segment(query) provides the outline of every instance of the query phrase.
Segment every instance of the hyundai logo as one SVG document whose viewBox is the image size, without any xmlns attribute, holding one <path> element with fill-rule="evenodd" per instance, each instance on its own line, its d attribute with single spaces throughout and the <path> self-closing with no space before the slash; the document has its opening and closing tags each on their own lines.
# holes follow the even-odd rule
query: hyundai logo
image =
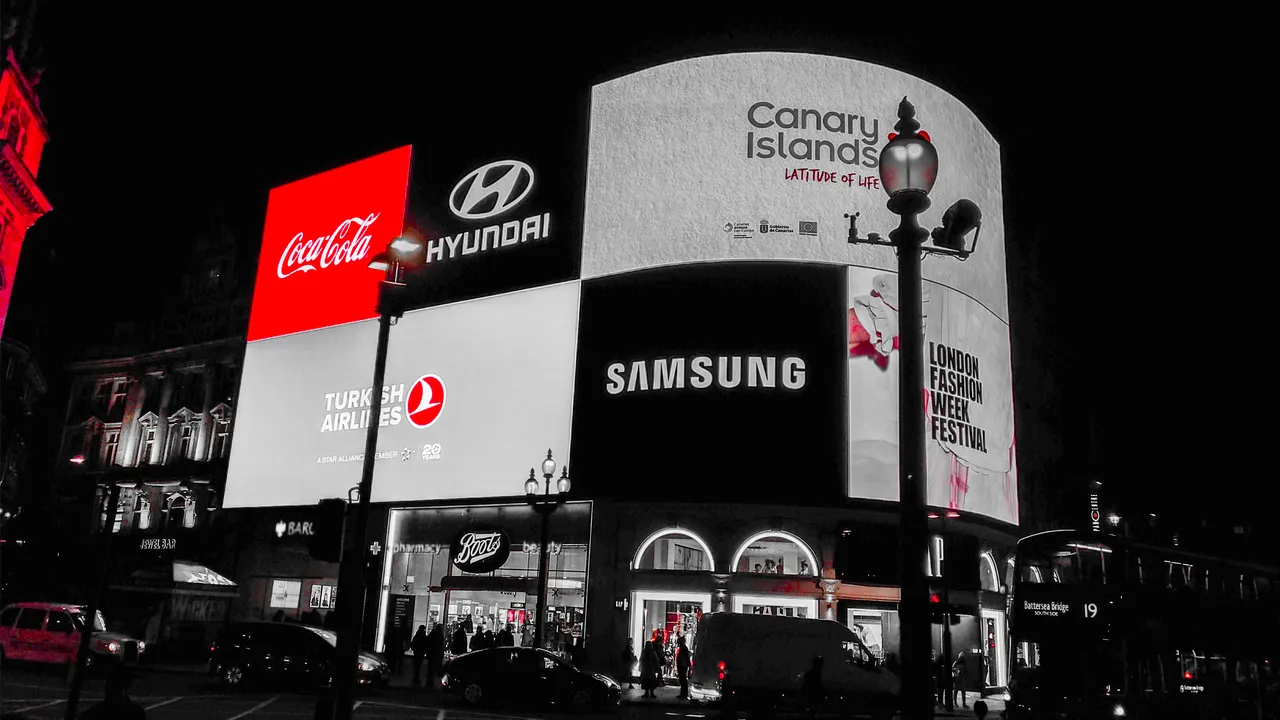
<svg viewBox="0 0 1280 720">
<path fill-rule="evenodd" d="M 470 172 L 459 181 L 450 194 L 449 205 L 452 212 L 458 217 L 471 220 L 478 220 L 492 217 L 512 209 L 522 202 L 531 192 L 534 184 L 534 175 L 531 167 L 524 162 L 513 160 L 502 160 L 487 164 Z"/>
</svg>

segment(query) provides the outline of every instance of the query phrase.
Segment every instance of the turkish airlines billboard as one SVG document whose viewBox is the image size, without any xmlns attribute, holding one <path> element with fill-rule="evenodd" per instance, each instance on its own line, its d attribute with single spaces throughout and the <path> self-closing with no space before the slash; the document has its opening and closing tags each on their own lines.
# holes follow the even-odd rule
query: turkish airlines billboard
<svg viewBox="0 0 1280 720">
<path fill-rule="evenodd" d="M 578 283 L 567 283 L 409 312 L 392 328 L 380 416 L 371 417 L 372 373 L 378 321 L 366 320 L 312 332 L 251 342 L 247 347 L 224 503 L 226 507 L 310 504 L 327 497 L 344 497 L 360 480 L 367 426 L 381 422 L 372 497 L 375 502 L 507 496 L 523 493 L 524 470 L 540 462 L 551 447 L 560 463 L 568 463 L 578 296 Z"/>
</svg>

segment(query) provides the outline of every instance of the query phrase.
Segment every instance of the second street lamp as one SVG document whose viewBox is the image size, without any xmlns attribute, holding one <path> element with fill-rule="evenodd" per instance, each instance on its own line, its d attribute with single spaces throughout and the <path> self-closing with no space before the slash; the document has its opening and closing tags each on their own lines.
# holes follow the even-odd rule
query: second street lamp
<svg viewBox="0 0 1280 720">
<path fill-rule="evenodd" d="M 339 606 L 340 620 L 333 677 L 333 700 L 332 717 L 336 720 L 348 720 L 352 715 L 365 603 L 362 570 L 365 562 L 366 538 L 375 459 L 382 402 L 390 327 L 404 312 L 404 274 L 422 265 L 424 245 L 412 237 L 397 237 L 389 243 L 389 249 L 375 256 L 368 268 L 385 273 L 379 284 L 377 305 L 379 324 L 369 418 L 373 419 L 367 430 L 361 477 L 356 493 L 357 509 L 353 528 L 343 534 L 344 547 L 340 563 L 338 589 L 343 601 Z"/>
<path fill-rule="evenodd" d="M 926 463 L 924 413 L 922 405 L 924 348 L 921 254 L 927 252 L 967 259 L 976 246 L 977 232 L 972 247 L 963 247 L 968 231 L 980 228 L 981 212 L 971 200 L 959 200 L 943 215 L 944 225 L 933 231 L 934 247 L 922 244 L 931 234 L 919 225 L 916 216 L 930 207 L 929 194 L 938 176 L 939 158 L 930 138 L 915 119 L 915 109 L 904 97 L 898 108 L 899 119 L 880 156 L 880 179 L 889 196 L 887 208 L 901 219 L 898 227 L 890 232 L 887 242 L 875 233 L 859 237 L 854 213 L 850 221 L 849 244 L 862 243 L 895 247 L 898 257 L 899 333 L 900 370 L 899 383 L 899 497 L 901 536 L 901 562 L 900 632 L 902 717 L 911 720 L 932 718 L 934 705 L 931 690 L 931 640 L 929 583 L 922 560 L 928 557 L 928 533 L 926 515 Z"/>
<path fill-rule="evenodd" d="M 565 500 L 571 487 L 567 466 L 563 468 L 561 476 L 556 483 L 557 491 L 553 499 L 550 492 L 552 482 L 557 466 L 549 448 L 546 459 L 542 462 L 542 472 L 544 479 L 544 491 L 541 498 L 538 494 L 538 484 L 534 469 L 530 469 L 529 477 L 524 484 L 527 501 L 542 518 L 537 593 L 537 606 L 535 620 L 535 639 L 536 647 L 545 647 L 545 625 L 547 613 L 547 599 L 549 579 L 549 517 Z"/>
</svg>

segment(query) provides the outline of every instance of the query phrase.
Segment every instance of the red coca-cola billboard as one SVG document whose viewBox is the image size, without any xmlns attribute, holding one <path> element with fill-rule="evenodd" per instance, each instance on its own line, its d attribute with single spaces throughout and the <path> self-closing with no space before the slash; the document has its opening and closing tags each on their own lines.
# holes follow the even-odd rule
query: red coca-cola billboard
<svg viewBox="0 0 1280 720">
<path fill-rule="evenodd" d="M 405 146 L 273 189 L 270 193 L 247 340 L 253 341 L 374 318 L 378 277 L 366 266 L 403 228 L 411 149 Z"/>
</svg>

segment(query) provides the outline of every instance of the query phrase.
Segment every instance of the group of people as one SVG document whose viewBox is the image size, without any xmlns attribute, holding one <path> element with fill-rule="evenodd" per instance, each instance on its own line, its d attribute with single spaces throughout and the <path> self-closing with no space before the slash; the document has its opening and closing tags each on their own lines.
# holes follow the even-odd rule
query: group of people
<svg viewBox="0 0 1280 720">
<path fill-rule="evenodd" d="M 273 622 L 280 622 L 289 623 L 296 622 L 315 627 L 322 627 L 328 629 L 337 629 L 337 616 L 336 611 L 331 611 L 322 614 L 318 609 L 313 608 L 304 614 L 296 621 L 291 617 L 285 614 L 283 610 L 277 610 L 272 619 Z"/>
<path fill-rule="evenodd" d="M 963 703 L 963 708 L 968 708 L 967 693 L 965 688 L 968 684 L 968 667 L 963 650 L 948 666 L 945 655 L 940 653 L 936 655 L 934 662 L 934 678 L 936 701 L 939 706 L 945 706 L 946 702 L 945 683 L 946 675 L 950 674 L 951 678 L 952 706 L 957 705 L 957 698 Z"/>
<path fill-rule="evenodd" d="M 625 671 L 629 677 L 631 667 L 639 661 L 639 679 L 644 698 L 656 698 L 656 689 L 664 684 L 663 673 L 668 661 L 667 653 L 662 640 L 663 634 L 661 629 L 655 629 L 650 639 L 645 642 L 637 656 L 633 639 L 628 639 L 628 644 L 622 655 Z M 689 698 L 688 687 L 688 678 L 692 658 L 684 636 L 680 635 L 677 640 L 673 659 L 680 690 L 679 697 L 685 699 Z M 629 683 L 629 687 L 633 688 L 635 683 Z"/>
</svg>

